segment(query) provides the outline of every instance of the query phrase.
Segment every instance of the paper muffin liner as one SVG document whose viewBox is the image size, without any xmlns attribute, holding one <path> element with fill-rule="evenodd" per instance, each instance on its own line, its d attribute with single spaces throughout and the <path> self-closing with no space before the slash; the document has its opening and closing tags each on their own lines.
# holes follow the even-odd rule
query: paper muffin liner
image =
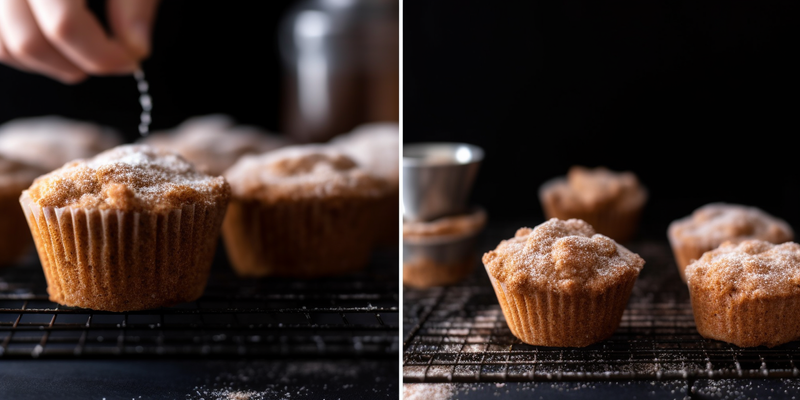
<svg viewBox="0 0 800 400">
<path fill-rule="evenodd" d="M 32 250 L 33 244 L 27 225 L 24 214 L 19 208 L 19 194 L 14 195 L 0 195 L 0 266 L 8 265 L 18 260 L 29 251 Z"/>
<path fill-rule="evenodd" d="M 19 201 L 25 214 L 45 274 L 50 300 L 63 305 L 109 311 L 127 311 L 157 308 L 195 300 L 200 297 L 206 286 L 225 210 L 225 206 L 203 205 L 189 205 L 164 213 L 147 213 L 65 207 L 60 208 L 39 206 L 24 192 Z"/>
<path fill-rule="evenodd" d="M 362 270 L 367 264 L 376 242 L 377 225 L 380 221 L 380 200 L 376 198 L 351 198 L 347 199 L 308 199 L 270 203 L 248 200 L 232 199 L 223 226 L 223 238 L 228 256 L 235 271 L 242 276 L 278 276 L 307 278 L 340 275 Z"/>
<path fill-rule="evenodd" d="M 513 335 L 525 343 L 533 345 L 559 347 L 584 347 L 608 338 L 618 328 L 636 279 L 636 275 L 610 288 L 605 292 L 598 295 L 591 295 L 585 292 L 572 294 L 560 293 L 550 290 L 516 291 L 496 279 L 489 272 L 489 276 L 507 323 Z"/>
<path fill-rule="evenodd" d="M 763 346 L 772 347 L 800 339 L 800 300 L 797 296 L 764 298 L 739 298 L 725 295 L 721 296 L 694 288 L 689 284 L 692 307 L 697 330 L 701 336 L 734 344 L 740 347 L 750 347 Z"/>
</svg>

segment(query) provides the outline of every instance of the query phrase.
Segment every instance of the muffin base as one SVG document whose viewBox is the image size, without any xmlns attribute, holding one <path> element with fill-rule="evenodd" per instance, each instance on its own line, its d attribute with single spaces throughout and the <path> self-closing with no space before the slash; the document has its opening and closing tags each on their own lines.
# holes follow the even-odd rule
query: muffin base
<svg viewBox="0 0 800 400">
<path fill-rule="evenodd" d="M 33 241 L 23 212 L 19 208 L 19 194 L 10 196 L 4 195 L 0 196 L 0 210 L 3 210 L 2 218 L 0 218 L 0 266 L 9 265 L 18 260 L 33 249 Z"/>
<path fill-rule="evenodd" d="M 753 347 L 760 346 L 773 347 L 796 340 L 800 339 L 800 298 L 794 297 L 776 297 L 755 299 L 736 296 L 718 296 L 699 290 L 690 288 L 691 302 L 696 326 L 699 334 L 705 338 L 718 340 L 733 344 L 740 347 Z"/>
<path fill-rule="evenodd" d="M 410 287 L 422 289 L 437 286 L 449 285 L 460 281 L 470 275 L 475 269 L 475 255 L 471 254 L 460 262 L 442 263 L 426 258 L 419 258 L 403 263 L 403 284 Z"/>
<path fill-rule="evenodd" d="M 635 275 L 599 294 L 585 292 L 572 294 L 541 290 L 524 293 L 512 290 L 508 286 L 492 277 L 490 272 L 489 276 L 507 323 L 513 335 L 525 343 L 532 345 L 558 347 L 585 347 L 610 337 L 618 328 L 636 279 Z"/>
<path fill-rule="evenodd" d="M 164 307 L 195 300 L 201 296 L 206 286 L 225 208 L 199 205 L 191 205 L 162 214 L 129 212 L 114 210 L 88 210 L 66 207 L 62 208 L 40 207 L 24 194 L 20 199 L 46 278 L 50 300 L 68 306 L 110 311 L 130 311 Z"/>
<path fill-rule="evenodd" d="M 376 242 L 377 225 L 380 220 L 380 204 L 378 198 L 353 198 L 349 199 L 310 199 L 268 204 L 253 200 L 244 201 L 235 199 L 231 201 L 223 226 L 223 240 L 231 263 L 237 275 L 253 277 L 276 276 L 306 278 L 342 275 L 362 270 L 367 264 Z"/>
</svg>

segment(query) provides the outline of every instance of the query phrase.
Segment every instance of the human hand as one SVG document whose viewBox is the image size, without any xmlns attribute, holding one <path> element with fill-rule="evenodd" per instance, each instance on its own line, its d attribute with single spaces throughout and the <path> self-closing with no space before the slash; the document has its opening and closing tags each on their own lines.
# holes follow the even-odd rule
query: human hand
<svg viewBox="0 0 800 400">
<path fill-rule="evenodd" d="M 99 21 L 87 6 L 86 0 L 0 0 L 0 62 L 24 71 L 42 74 L 68 84 L 78 83 L 91 75 L 112 75 L 129 74 L 139 68 L 139 62 L 149 55 L 151 31 L 159 0 L 107 0 L 107 13 L 112 36 L 108 35 Z"/>
</svg>

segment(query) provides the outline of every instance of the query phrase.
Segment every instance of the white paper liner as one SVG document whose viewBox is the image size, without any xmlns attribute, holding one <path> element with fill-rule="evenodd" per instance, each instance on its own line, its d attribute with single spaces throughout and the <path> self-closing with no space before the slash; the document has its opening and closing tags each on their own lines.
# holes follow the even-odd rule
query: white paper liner
<svg viewBox="0 0 800 400">
<path fill-rule="evenodd" d="M 162 214 L 74 208 L 41 207 L 30 199 L 27 192 L 23 192 L 20 202 L 32 234 L 48 285 L 48 292 L 52 301 L 65 305 L 99 310 L 120 311 L 147 309 L 172 305 L 197 299 L 202 293 L 206 285 L 225 209 L 217 206 L 189 205 Z"/>
</svg>

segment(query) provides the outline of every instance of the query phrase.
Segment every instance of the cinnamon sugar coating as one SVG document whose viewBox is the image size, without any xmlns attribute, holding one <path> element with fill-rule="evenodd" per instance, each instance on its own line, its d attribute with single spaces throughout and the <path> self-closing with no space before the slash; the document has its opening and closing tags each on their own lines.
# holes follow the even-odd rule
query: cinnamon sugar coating
<svg viewBox="0 0 800 400">
<path fill-rule="evenodd" d="M 702 336 L 735 344 L 741 347 L 765 346 L 772 347 L 795 340 L 800 339 L 800 245 L 793 242 L 777 244 L 755 239 L 735 243 L 731 241 L 725 242 L 715 249 L 705 252 L 702 257 L 686 267 L 687 282 L 692 301 L 692 306 L 698 331 Z"/>
<path fill-rule="evenodd" d="M 638 254 L 632 252 L 604 235 L 596 234 L 592 226 L 582 220 L 575 219 L 563 220 L 553 218 L 532 229 L 523 227 L 517 231 L 514 238 L 502 241 L 495 249 L 484 254 L 483 262 L 493 277 L 514 291 L 529 291 L 546 289 L 554 291 L 578 292 L 582 291 L 601 292 L 615 285 L 622 280 L 637 276 L 645 262 Z"/>
<path fill-rule="evenodd" d="M 646 201 L 648 195 L 646 189 L 642 186 L 634 173 L 629 171 L 617 172 L 604 167 L 589 168 L 582 166 L 572 166 L 566 176 L 553 179 L 541 187 L 542 195 L 550 201 L 558 201 L 560 209 L 569 210 L 576 209 L 581 211 L 592 210 L 596 211 L 608 208 L 626 209 L 634 207 L 638 207 Z"/>
<path fill-rule="evenodd" d="M 399 185 L 400 145 L 399 124 L 390 122 L 374 122 L 360 125 L 348 133 L 338 136 L 331 140 L 330 144 L 339 149 L 349 156 L 362 167 L 377 175 L 387 179 L 392 185 Z"/>
<path fill-rule="evenodd" d="M 61 168 L 36 179 L 27 191 L 32 201 L 42 207 L 72 207 L 158 213 L 180 208 L 188 204 L 217 205 L 220 201 L 227 202 L 230 196 L 230 187 L 223 177 L 213 177 L 197 171 L 193 165 L 177 154 L 161 150 L 145 145 L 121 145 L 89 159 L 81 159 L 68 163 Z"/>
<path fill-rule="evenodd" d="M 140 140 L 140 143 L 178 153 L 191 162 L 200 170 L 212 175 L 221 175 L 242 156 L 248 154 L 261 154 L 290 144 L 289 140 L 282 136 L 268 132 L 253 126 L 237 125 L 229 116 L 213 114 L 188 119 L 173 130 L 155 132 Z"/>
<path fill-rule="evenodd" d="M 381 197 L 389 190 L 386 180 L 373 175 L 358 166 L 355 161 L 339 150 L 327 145 L 313 144 L 287 146 L 265 154 L 244 156 L 226 172 L 225 176 L 232 186 L 234 195 L 238 198 L 274 202 L 288 200 L 336 198 L 341 197 Z"/>
<path fill-rule="evenodd" d="M 16 199 L 23 190 L 30 186 L 33 180 L 45 172 L 41 169 L 6 157 L 0 154 L 0 196 L 7 195 L 11 195 Z"/>
</svg>

